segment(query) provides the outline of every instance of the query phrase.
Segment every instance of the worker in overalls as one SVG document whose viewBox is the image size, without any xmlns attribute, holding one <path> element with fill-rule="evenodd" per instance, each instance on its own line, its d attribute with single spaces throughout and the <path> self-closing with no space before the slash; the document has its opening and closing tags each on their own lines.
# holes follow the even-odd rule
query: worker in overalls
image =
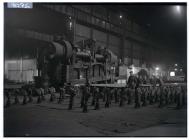
<svg viewBox="0 0 189 140">
<path fill-rule="evenodd" d="M 111 103 L 114 102 L 116 103 L 117 98 L 116 100 L 115 97 L 115 91 L 117 93 L 116 87 L 112 87 L 111 94 L 112 98 L 111 99 Z"/>
<path fill-rule="evenodd" d="M 28 90 L 28 96 L 29 100 L 28 101 L 29 103 L 33 102 L 33 99 L 32 95 L 33 97 L 33 92 L 32 87 L 29 87 Z"/>
<path fill-rule="evenodd" d="M 110 102 L 110 88 L 106 87 L 105 94 L 105 108 L 109 108 Z"/>
<path fill-rule="evenodd" d="M 23 98 L 22 105 L 26 105 L 27 103 L 27 94 L 28 94 L 25 88 L 23 88 L 21 89 L 23 96 Z"/>
<path fill-rule="evenodd" d="M 104 103 L 106 100 L 107 87 L 102 87 L 103 100 Z"/>
<path fill-rule="evenodd" d="M 158 87 L 156 85 L 155 87 L 154 91 L 155 89 L 154 96 L 154 103 L 157 103 L 158 101 Z"/>
<path fill-rule="evenodd" d="M 114 87 L 110 87 L 110 105 L 114 97 Z"/>
<path fill-rule="evenodd" d="M 170 90 L 169 86 L 167 86 L 165 92 L 165 105 L 168 105 L 170 102 Z"/>
<path fill-rule="evenodd" d="M 122 88 L 118 88 L 118 86 L 116 92 L 117 90 L 117 103 L 120 103 L 121 89 Z"/>
<path fill-rule="evenodd" d="M 19 91 L 19 89 L 15 89 L 14 92 L 15 96 L 15 100 L 14 104 L 19 104 L 20 102 L 18 97 Z"/>
<path fill-rule="evenodd" d="M 142 96 L 141 94 L 142 98 L 142 106 L 146 106 L 147 104 L 147 96 L 148 92 L 147 94 L 147 89 L 148 88 L 144 87 L 142 89 Z"/>
<path fill-rule="evenodd" d="M 182 100 L 183 106 L 186 105 L 187 101 L 187 91 L 186 86 L 182 86 L 181 88 L 182 96 Z"/>
<path fill-rule="evenodd" d="M 173 89 L 174 89 L 174 103 L 177 103 L 177 87 L 175 85 Z"/>
<path fill-rule="evenodd" d="M 141 94 L 141 99 L 140 97 L 141 104 L 141 106 L 144 100 L 143 93 L 144 88 L 143 90 L 144 87 L 140 86 Z"/>
<path fill-rule="evenodd" d="M 128 96 L 128 105 L 132 104 L 132 99 L 135 93 L 135 89 L 137 81 L 137 78 L 134 76 L 132 71 L 131 70 L 130 74 L 127 84 L 128 89 L 129 87 Z"/>
<path fill-rule="evenodd" d="M 125 87 L 122 87 L 120 93 L 120 101 L 119 105 L 120 107 L 124 106 L 124 103 L 126 99 L 126 92 Z"/>
<path fill-rule="evenodd" d="M 165 98 L 165 87 L 160 87 L 160 91 L 159 100 L 159 106 L 158 107 L 160 108 L 164 106 Z"/>
<path fill-rule="evenodd" d="M 96 87 L 95 90 L 95 110 L 99 110 L 100 109 L 100 105 L 99 100 L 101 96 L 101 92 L 100 92 L 98 87 Z"/>
<path fill-rule="evenodd" d="M 174 99 L 173 97 L 174 93 L 173 94 L 174 90 L 173 92 L 173 88 L 174 87 L 170 86 L 170 90 L 169 103 L 172 104 Z"/>
<path fill-rule="evenodd" d="M 148 85 L 146 88 L 146 93 L 147 99 L 146 97 L 147 101 L 147 106 L 150 100 L 150 87 Z"/>
<path fill-rule="evenodd" d="M 5 93 L 6 99 L 7 97 L 7 103 L 6 101 L 5 107 L 10 107 L 11 103 L 11 101 L 10 97 L 11 99 L 10 90 L 6 90 Z"/>
<path fill-rule="evenodd" d="M 183 106 L 186 105 L 187 101 L 187 87 L 186 86 L 182 86 L 182 91 L 183 95 L 182 98 Z"/>
<path fill-rule="evenodd" d="M 154 102 L 155 89 L 154 84 L 151 88 L 150 86 L 149 97 L 149 103 L 151 106 Z"/>
<path fill-rule="evenodd" d="M 173 87 L 173 91 L 172 89 L 173 95 L 173 103 L 176 103 L 177 98 L 176 93 L 177 95 L 176 91 L 176 87 L 174 85 Z"/>
<path fill-rule="evenodd" d="M 133 91 L 132 93 L 133 89 L 132 88 L 128 88 L 128 90 L 127 94 L 128 100 L 127 104 L 130 105 L 132 102 L 132 95 Z"/>
<path fill-rule="evenodd" d="M 50 98 L 50 102 L 53 102 L 56 98 L 55 93 L 56 91 L 54 87 L 53 86 L 49 88 Z"/>
<path fill-rule="evenodd" d="M 84 93 L 83 91 L 84 95 L 84 99 L 83 110 L 84 113 L 88 112 L 88 100 L 90 96 L 90 88 L 89 84 L 86 84 L 85 88 L 84 89 Z"/>
<path fill-rule="evenodd" d="M 74 89 L 71 85 L 71 83 L 69 83 L 68 86 L 68 91 L 67 89 L 69 96 L 70 94 L 69 105 L 68 109 L 71 110 L 72 110 L 74 102 L 74 98 L 76 94 Z"/>
<path fill-rule="evenodd" d="M 118 88 L 114 88 L 113 92 L 114 96 L 115 103 L 119 102 L 118 101 Z"/>
<path fill-rule="evenodd" d="M 135 108 L 140 108 L 141 104 L 141 93 L 142 95 L 141 91 L 142 92 L 140 87 L 138 87 L 140 86 L 136 87 L 135 94 Z"/>
<path fill-rule="evenodd" d="M 42 102 L 41 89 L 40 88 L 36 88 L 36 92 L 38 97 L 37 99 L 37 103 L 40 104 Z"/>
<path fill-rule="evenodd" d="M 60 87 L 60 93 L 58 102 L 59 104 L 64 100 L 65 92 L 65 86 L 63 84 L 63 87 Z"/>
<path fill-rule="evenodd" d="M 177 102 L 176 109 L 180 109 L 182 106 L 182 93 L 181 86 L 178 86 L 176 89 Z"/>
<path fill-rule="evenodd" d="M 84 104 L 84 93 L 86 89 L 85 90 L 85 86 L 81 86 L 81 90 L 82 94 L 81 96 L 81 100 L 80 105 L 81 103 L 80 107 L 83 108 Z"/>
<path fill-rule="evenodd" d="M 169 100 L 168 98 L 168 104 L 172 104 L 172 90 L 170 85 L 169 88 L 169 92 L 168 96 Z"/>
<path fill-rule="evenodd" d="M 92 95 L 92 99 L 91 106 L 94 106 L 95 104 L 95 96 L 96 92 L 95 91 L 95 87 L 91 86 L 90 90 L 92 91 L 90 91 Z"/>
<path fill-rule="evenodd" d="M 45 101 L 45 92 L 44 88 L 40 88 L 41 92 L 41 97 L 42 101 Z"/>
</svg>

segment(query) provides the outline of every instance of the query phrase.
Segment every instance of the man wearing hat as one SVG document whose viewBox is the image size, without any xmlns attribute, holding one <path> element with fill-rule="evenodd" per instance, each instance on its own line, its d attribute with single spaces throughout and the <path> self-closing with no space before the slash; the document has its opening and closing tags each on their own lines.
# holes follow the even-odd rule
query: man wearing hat
<svg viewBox="0 0 189 140">
<path fill-rule="evenodd" d="M 135 92 L 136 82 L 137 84 L 137 78 L 133 75 L 133 71 L 130 71 L 130 75 L 127 83 L 127 87 L 129 88 L 128 93 L 128 104 L 132 104 L 132 98 Z"/>
</svg>

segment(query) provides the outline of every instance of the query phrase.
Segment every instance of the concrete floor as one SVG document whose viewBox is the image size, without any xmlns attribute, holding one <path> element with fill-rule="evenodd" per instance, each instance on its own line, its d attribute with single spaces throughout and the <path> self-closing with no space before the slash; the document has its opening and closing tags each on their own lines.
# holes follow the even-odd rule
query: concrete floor
<svg viewBox="0 0 189 140">
<path fill-rule="evenodd" d="M 187 118 L 187 114 L 186 107 L 177 111 L 174 104 L 163 108 L 157 108 L 157 104 L 144 107 L 137 109 L 134 108 L 134 104 L 132 105 L 126 105 L 120 108 L 117 104 L 113 103 L 110 108 L 104 108 L 104 104 L 101 100 L 101 110 L 93 110 L 94 106 L 89 106 L 89 113 L 82 113 L 82 110 L 79 106 L 80 99 L 77 97 L 75 101 L 74 108 L 73 110 L 67 110 L 68 104 L 68 98 L 61 104 L 57 104 L 57 101 L 53 102 L 46 101 L 40 104 L 36 104 L 36 98 L 34 102 L 26 105 L 13 105 L 10 107 L 4 109 L 4 136 L 126 136 L 130 137 L 139 136 L 187 136 L 187 124 L 186 122 Z"/>
</svg>

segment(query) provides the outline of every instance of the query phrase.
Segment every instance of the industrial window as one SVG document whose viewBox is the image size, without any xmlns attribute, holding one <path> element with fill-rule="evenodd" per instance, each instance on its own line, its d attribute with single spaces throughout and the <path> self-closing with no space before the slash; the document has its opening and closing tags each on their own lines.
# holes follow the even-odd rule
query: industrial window
<svg viewBox="0 0 189 140">
<path fill-rule="evenodd" d="M 130 20 L 128 18 L 125 22 L 126 26 L 126 29 L 130 31 L 131 29 L 132 31 L 132 24 Z"/>
<path fill-rule="evenodd" d="M 93 9 L 93 15 L 102 19 L 107 20 L 107 13 L 105 8 L 101 7 L 97 6 L 99 7 L 95 6 Z"/>
<path fill-rule="evenodd" d="M 30 82 L 34 80 L 33 77 L 37 75 L 36 60 L 34 59 L 18 59 L 14 60 L 5 60 L 5 77 L 10 80 L 12 80 L 18 82 Z"/>
<path fill-rule="evenodd" d="M 111 23 L 118 25 L 120 24 L 119 20 L 120 22 L 119 15 L 112 12 L 109 12 L 109 17 L 111 18 L 109 18 Z"/>
<path fill-rule="evenodd" d="M 90 28 L 89 28 L 86 26 L 80 24 L 76 24 L 76 30 L 75 31 L 77 35 L 82 36 L 88 38 L 90 37 Z"/>
<path fill-rule="evenodd" d="M 110 23 L 107 23 L 106 21 L 106 29 L 110 30 Z"/>
<path fill-rule="evenodd" d="M 74 11 L 72 7 L 68 6 L 67 5 L 66 11 L 68 15 L 73 16 Z"/>
<path fill-rule="evenodd" d="M 124 56 L 128 56 L 126 57 L 131 56 L 131 49 L 129 49 L 125 48 L 124 51 Z"/>
<path fill-rule="evenodd" d="M 107 39 L 107 34 L 104 32 L 102 32 L 98 30 L 94 30 L 93 33 L 93 38 L 97 40 L 98 41 L 105 42 L 106 45 Z"/>
<path fill-rule="evenodd" d="M 90 5 L 72 5 L 73 7 L 85 12 L 90 13 L 91 8 Z"/>
</svg>

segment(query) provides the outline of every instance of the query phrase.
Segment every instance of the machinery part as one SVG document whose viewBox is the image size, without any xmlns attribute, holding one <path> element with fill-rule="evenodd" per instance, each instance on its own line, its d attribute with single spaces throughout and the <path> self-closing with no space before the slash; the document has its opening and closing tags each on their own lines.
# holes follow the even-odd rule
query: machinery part
<svg viewBox="0 0 189 140">
<path fill-rule="evenodd" d="M 110 63 L 117 63 L 118 59 L 116 55 L 110 50 L 108 50 L 109 55 L 110 53 L 111 58 Z"/>
<path fill-rule="evenodd" d="M 117 57 L 111 50 L 107 50 L 107 55 L 108 53 L 107 58 L 110 64 L 111 63 L 117 63 L 118 58 Z M 98 62 L 102 62 L 106 60 L 105 59 L 104 55 L 100 54 L 95 54 L 95 57 Z"/>
<path fill-rule="evenodd" d="M 90 61 L 91 59 L 91 55 L 89 53 L 85 52 L 77 52 L 76 54 L 79 59 L 80 57 L 83 61 L 87 60 L 85 61 Z"/>
<path fill-rule="evenodd" d="M 47 53 L 50 53 L 45 55 L 50 55 L 50 58 L 57 57 L 62 57 L 60 58 L 65 57 L 67 59 L 69 59 L 72 55 L 73 51 L 72 50 L 72 46 L 70 42 L 66 41 L 62 41 L 61 43 L 59 42 L 51 42 L 51 46 L 50 44 L 51 47 L 50 52 Z"/>
<path fill-rule="evenodd" d="M 64 78 L 66 74 L 66 66 L 69 60 L 72 56 L 73 52 L 72 44 L 70 42 L 63 40 L 59 40 L 61 41 L 54 41 L 49 43 L 48 46 L 42 49 L 38 59 L 38 70 L 42 73 L 38 75 L 41 77 L 39 78 L 34 78 L 39 81 L 37 82 L 40 88 L 41 84 L 43 88 L 44 87 L 48 87 L 50 82 L 51 85 L 52 83 L 56 85 L 60 84 L 63 81 L 65 81 Z M 60 75 L 61 72 L 61 76 L 56 76 L 59 75 Z M 62 74 L 63 72 L 64 74 L 64 75 Z"/>
<path fill-rule="evenodd" d="M 99 54 L 95 54 L 95 59 L 96 57 L 97 62 L 104 62 L 105 61 L 104 56 Z"/>
</svg>

